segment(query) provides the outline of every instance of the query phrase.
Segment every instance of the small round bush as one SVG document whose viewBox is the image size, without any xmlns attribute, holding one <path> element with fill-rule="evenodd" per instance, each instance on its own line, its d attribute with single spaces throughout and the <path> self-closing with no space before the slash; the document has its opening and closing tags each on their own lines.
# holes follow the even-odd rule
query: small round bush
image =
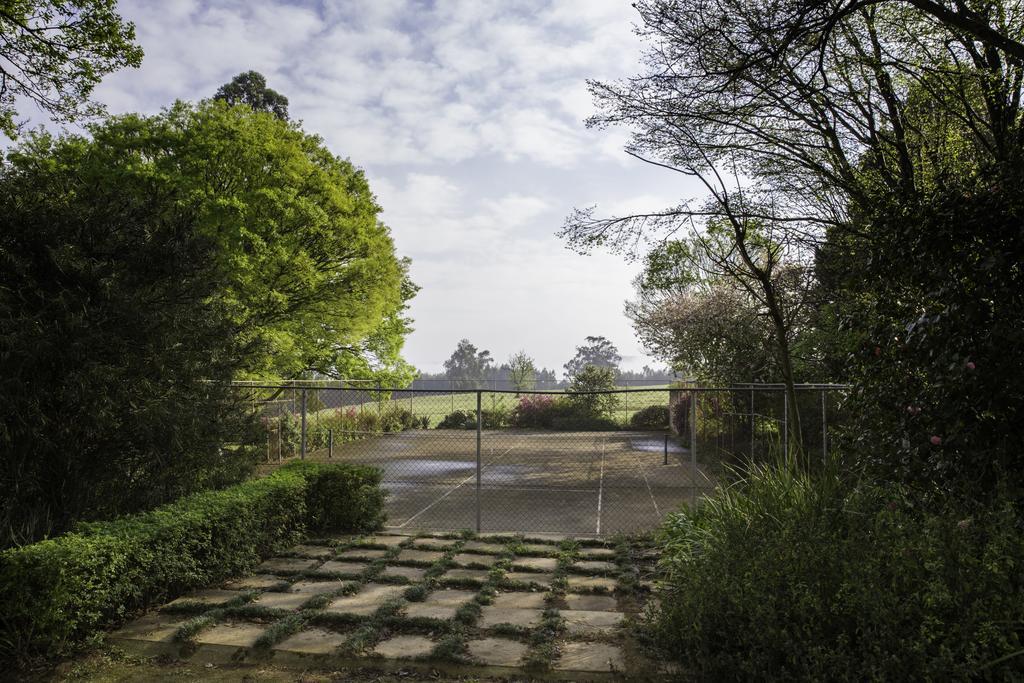
<svg viewBox="0 0 1024 683">
<path fill-rule="evenodd" d="M 652 405 L 639 410 L 630 417 L 630 426 L 635 429 L 664 429 L 668 427 L 669 423 L 669 407 L 666 405 Z"/>
</svg>

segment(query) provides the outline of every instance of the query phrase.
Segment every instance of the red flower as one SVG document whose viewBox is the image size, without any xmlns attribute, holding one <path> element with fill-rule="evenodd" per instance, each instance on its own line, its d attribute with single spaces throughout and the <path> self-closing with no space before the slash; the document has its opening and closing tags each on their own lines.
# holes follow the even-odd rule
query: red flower
<svg viewBox="0 0 1024 683">
<path fill-rule="evenodd" d="M 940 436 L 934 435 L 930 437 L 930 443 L 935 446 L 939 446 L 942 444 L 942 440 Z"/>
</svg>

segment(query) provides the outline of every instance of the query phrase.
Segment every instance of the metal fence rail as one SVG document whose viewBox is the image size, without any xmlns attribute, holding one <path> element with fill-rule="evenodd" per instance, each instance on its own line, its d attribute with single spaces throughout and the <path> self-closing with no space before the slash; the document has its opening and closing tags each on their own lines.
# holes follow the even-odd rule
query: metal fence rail
<svg viewBox="0 0 1024 683">
<path fill-rule="evenodd" d="M 751 462 L 781 461 L 815 469 L 828 459 L 831 434 L 840 423 L 846 386 L 801 384 L 796 395 L 802 426 L 800 435 L 791 432 L 794 410 L 780 385 L 752 385 L 721 388 L 681 386 L 578 393 L 476 389 L 404 389 L 352 383 L 346 385 L 313 383 L 267 384 L 249 382 L 235 386 L 261 418 L 265 433 L 265 471 L 294 458 L 373 465 L 383 470 L 383 486 L 389 491 L 388 526 L 403 529 L 474 529 L 479 531 L 550 532 L 602 535 L 655 528 L 665 513 L 683 504 L 697 505 L 702 497 Z"/>
</svg>

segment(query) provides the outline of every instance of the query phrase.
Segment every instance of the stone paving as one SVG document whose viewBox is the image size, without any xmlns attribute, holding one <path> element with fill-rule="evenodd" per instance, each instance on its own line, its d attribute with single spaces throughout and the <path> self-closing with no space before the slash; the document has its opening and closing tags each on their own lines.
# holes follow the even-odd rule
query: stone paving
<svg viewBox="0 0 1024 683">
<path fill-rule="evenodd" d="M 469 675 L 590 680 L 605 678 L 661 679 L 658 667 L 644 658 L 630 636 L 629 623 L 644 604 L 654 558 L 624 541 L 613 547 L 591 540 L 557 540 L 502 536 L 466 538 L 461 535 L 379 535 L 310 540 L 259 564 L 254 573 L 182 596 L 113 633 L 112 640 L 136 652 L 241 664 L 271 661 L 307 668 L 354 664 L 385 669 L 410 668 Z"/>
</svg>

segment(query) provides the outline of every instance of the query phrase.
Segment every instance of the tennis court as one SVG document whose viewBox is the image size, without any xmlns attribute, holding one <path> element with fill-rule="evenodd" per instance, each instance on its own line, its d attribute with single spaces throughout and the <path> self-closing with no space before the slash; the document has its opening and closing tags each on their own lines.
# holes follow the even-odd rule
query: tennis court
<svg viewBox="0 0 1024 683">
<path fill-rule="evenodd" d="M 687 451 L 660 432 L 553 432 L 507 429 L 482 431 L 480 440 L 479 487 L 477 465 L 477 433 L 471 430 L 411 430 L 333 444 L 329 457 L 327 448 L 309 452 L 307 458 L 373 465 L 384 470 L 384 486 L 389 493 L 387 526 L 396 530 L 435 529 L 478 529 L 488 532 L 544 532 L 603 535 L 655 528 L 667 512 L 714 486 L 709 475 L 699 464 L 695 472 Z"/>
</svg>

